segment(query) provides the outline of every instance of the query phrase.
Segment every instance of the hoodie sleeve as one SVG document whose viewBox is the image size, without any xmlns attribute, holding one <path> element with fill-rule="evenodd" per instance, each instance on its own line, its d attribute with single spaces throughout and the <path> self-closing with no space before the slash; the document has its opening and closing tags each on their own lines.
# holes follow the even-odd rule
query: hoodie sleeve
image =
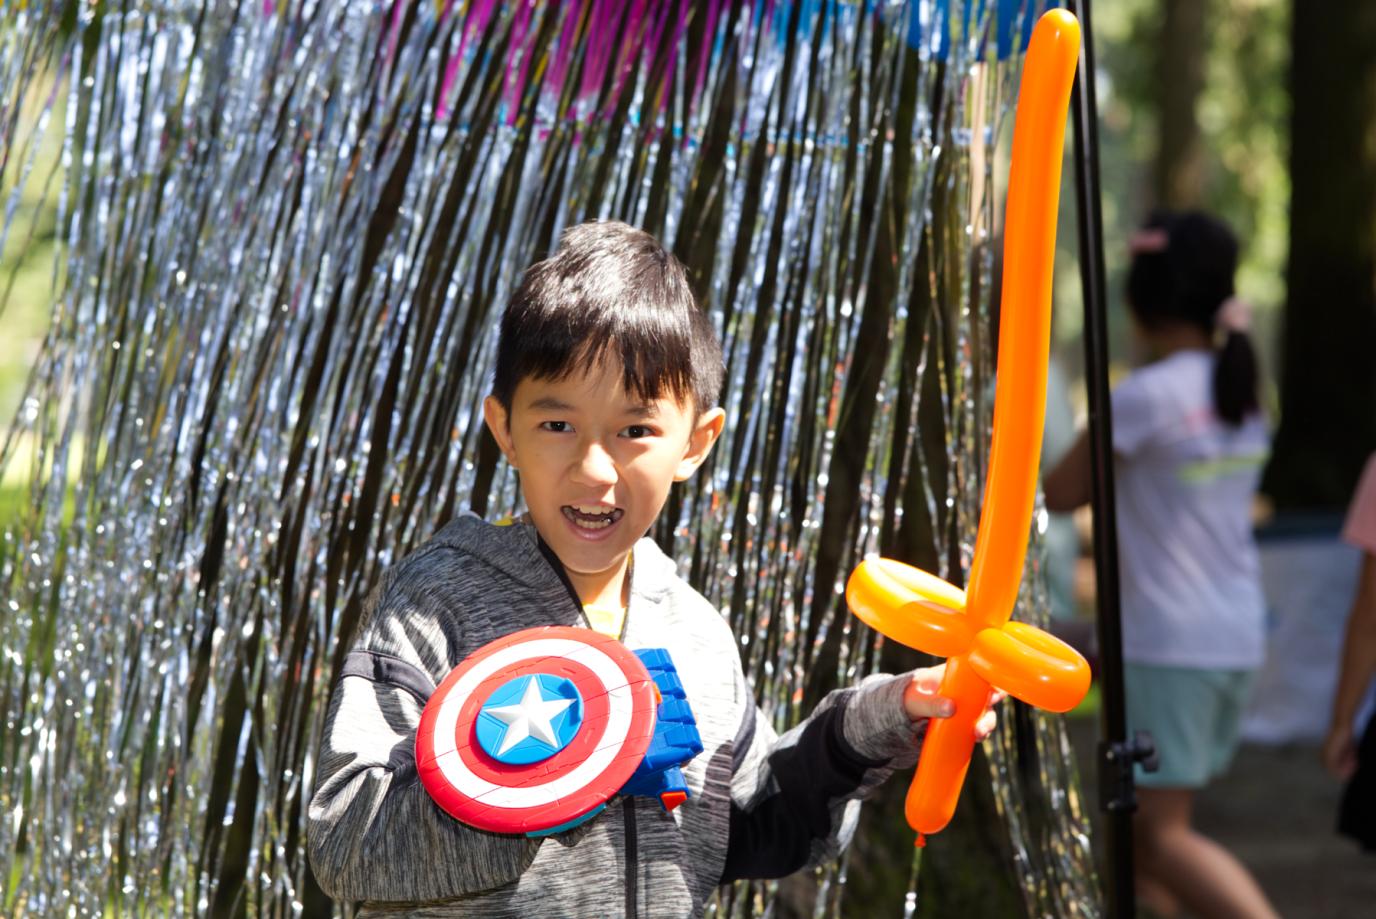
<svg viewBox="0 0 1376 919">
<path fill-rule="evenodd" d="M 419 781 L 414 751 L 416 731 L 425 702 L 452 661 L 464 656 L 452 602 L 444 592 L 404 588 L 401 578 L 379 586 L 381 600 L 344 665 L 329 706 L 321 742 L 316 788 L 309 808 L 308 855 L 320 887 L 336 899 L 405 902 L 448 899 L 497 887 L 517 879 L 531 864 L 542 841 L 490 834 L 464 825 L 440 810 Z"/>
<path fill-rule="evenodd" d="M 753 700 L 753 695 L 739 676 L 746 705 L 735 748 L 728 850 L 722 883 L 751 878 L 779 878 L 836 857 L 849 842 L 857 821 L 860 800 L 868 796 L 895 770 L 913 765 L 926 722 L 909 722 L 902 706 L 902 694 L 910 675 L 877 674 L 865 679 L 856 687 L 834 691 L 823 699 L 811 716 L 779 738 Z"/>
</svg>

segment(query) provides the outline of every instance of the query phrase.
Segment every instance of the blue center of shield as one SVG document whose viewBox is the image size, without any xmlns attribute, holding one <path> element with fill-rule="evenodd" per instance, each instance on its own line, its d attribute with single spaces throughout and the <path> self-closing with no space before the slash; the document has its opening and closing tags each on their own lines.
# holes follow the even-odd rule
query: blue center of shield
<svg viewBox="0 0 1376 919">
<path fill-rule="evenodd" d="M 475 723 L 476 738 L 483 751 L 499 762 L 514 765 L 525 765 L 547 759 L 565 747 L 577 733 L 583 721 L 582 697 L 569 679 L 549 674 L 535 674 L 512 679 L 493 692 L 483 704 Z"/>
</svg>

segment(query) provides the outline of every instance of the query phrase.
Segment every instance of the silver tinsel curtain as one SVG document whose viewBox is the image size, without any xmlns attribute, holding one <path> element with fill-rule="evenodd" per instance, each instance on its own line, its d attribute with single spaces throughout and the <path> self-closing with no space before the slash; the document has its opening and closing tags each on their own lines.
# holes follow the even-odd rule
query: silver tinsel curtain
<svg viewBox="0 0 1376 919">
<path fill-rule="evenodd" d="M 972 549 L 991 412 L 989 317 L 995 244 L 994 150 L 1016 88 L 1023 2 L 772 0 L 377 0 L 139 0 L 5 4 L 0 38 L 0 187 L 9 190 L 1 248 L 30 242 L 9 236 L 21 188 L 39 183 L 59 234 L 50 327 L 0 457 L 30 481 L 27 508 L 0 545 L 0 849 L 4 915 L 106 914 L 327 915 L 333 908 L 312 882 L 301 839 L 327 693 L 378 574 L 460 510 L 497 515 L 520 506 L 517 484 L 480 426 L 497 318 L 523 267 L 550 251 L 562 226 L 593 217 L 617 217 L 657 233 L 687 264 L 726 348 L 728 429 L 709 466 L 673 494 L 654 535 L 733 624 L 759 699 L 782 728 L 824 692 L 881 666 L 912 666 L 846 614 L 840 588 L 865 552 L 907 559 L 960 583 Z M 1090 915 L 1098 908 L 1086 826 L 1060 721 L 1008 707 L 984 774 L 1007 839 L 994 840 L 1029 915 Z M 839 913 L 877 894 L 851 863 L 817 873 L 804 910 Z M 777 885 L 741 885 L 718 898 L 719 915 L 797 911 Z M 1046 608 L 1035 548 L 1020 617 L 1036 620 Z M 895 913 L 920 907 L 924 885 L 910 881 L 887 894 Z M 37 157 L 46 133 L 61 132 L 60 161 Z"/>
</svg>

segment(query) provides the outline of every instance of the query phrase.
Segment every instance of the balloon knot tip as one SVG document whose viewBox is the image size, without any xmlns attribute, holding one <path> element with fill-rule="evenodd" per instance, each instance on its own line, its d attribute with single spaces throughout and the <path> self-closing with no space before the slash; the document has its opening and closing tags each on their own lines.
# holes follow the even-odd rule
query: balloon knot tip
<svg viewBox="0 0 1376 919">
<path fill-rule="evenodd" d="M 926 845 L 926 837 L 920 831 L 916 836 L 914 844 L 916 848 L 923 849 Z"/>
</svg>

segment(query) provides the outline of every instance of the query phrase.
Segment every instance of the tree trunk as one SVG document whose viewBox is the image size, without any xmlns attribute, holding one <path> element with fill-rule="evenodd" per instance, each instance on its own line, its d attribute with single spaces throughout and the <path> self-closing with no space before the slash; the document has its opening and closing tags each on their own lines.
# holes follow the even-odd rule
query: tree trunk
<svg viewBox="0 0 1376 919">
<path fill-rule="evenodd" d="M 1262 488 L 1281 510 L 1340 509 L 1349 500 L 1366 457 L 1376 448 L 1376 190 L 1376 4 L 1368 0 L 1332 0 L 1321 5 L 1294 3 L 1292 24 L 1291 217 L 1286 309 L 1283 322 L 1280 426 Z"/>
<path fill-rule="evenodd" d="M 1203 67 L 1206 43 L 1205 25 L 1208 3 L 1203 0 L 1162 0 L 1162 26 L 1158 37 L 1155 73 L 1157 86 L 1159 143 L 1154 170 L 1154 199 L 1157 205 L 1174 209 L 1200 207 L 1203 187 L 1203 160 L 1196 106 L 1203 87 Z"/>
</svg>

